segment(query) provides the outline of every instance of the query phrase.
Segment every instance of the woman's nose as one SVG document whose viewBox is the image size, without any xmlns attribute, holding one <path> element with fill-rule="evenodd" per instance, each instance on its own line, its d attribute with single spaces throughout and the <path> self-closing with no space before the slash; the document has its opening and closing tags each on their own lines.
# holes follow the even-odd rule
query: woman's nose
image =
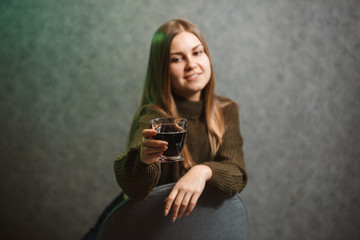
<svg viewBox="0 0 360 240">
<path fill-rule="evenodd" d="M 187 61 L 186 66 L 186 70 L 190 70 L 194 69 L 197 65 L 195 59 L 191 58 L 188 58 Z"/>
</svg>

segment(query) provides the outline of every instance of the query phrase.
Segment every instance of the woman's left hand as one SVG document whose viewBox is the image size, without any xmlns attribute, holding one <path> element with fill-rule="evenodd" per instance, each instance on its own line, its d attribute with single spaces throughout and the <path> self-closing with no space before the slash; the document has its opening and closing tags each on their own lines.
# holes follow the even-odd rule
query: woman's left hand
<svg viewBox="0 0 360 240">
<path fill-rule="evenodd" d="M 193 210 L 197 202 L 205 187 L 205 182 L 212 177 L 212 171 L 209 166 L 203 165 L 196 165 L 190 169 L 176 184 L 169 195 L 165 200 L 164 216 L 167 216 L 172 206 L 172 211 L 171 215 L 173 223 L 177 218 L 182 217 L 185 211 L 185 216 L 188 216 Z"/>
</svg>

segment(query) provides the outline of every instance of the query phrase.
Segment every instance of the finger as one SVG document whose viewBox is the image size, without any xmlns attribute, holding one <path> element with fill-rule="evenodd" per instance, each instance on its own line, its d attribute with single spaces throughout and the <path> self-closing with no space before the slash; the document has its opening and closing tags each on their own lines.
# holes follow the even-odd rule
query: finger
<svg viewBox="0 0 360 240">
<path fill-rule="evenodd" d="M 149 139 L 145 139 L 144 141 L 143 139 L 142 145 L 148 147 L 157 147 L 161 148 L 166 146 L 169 144 L 165 141 L 161 140 Z"/>
<path fill-rule="evenodd" d="M 178 214 L 178 218 L 181 218 L 183 215 L 188 206 L 190 200 L 192 195 L 191 193 L 187 193 L 184 197 L 179 210 Z"/>
<path fill-rule="evenodd" d="M 153 129 L 144 129 L 142 132 L 143 137 L 148 138 L 150 138 L 156 135 L 157 135 L 157 131 Z"/>
<path fill-rule="evenodd" d="M 192 212 L 195 207 L 200 196 L 200 194 L 194 194 L 191 199 L 190 203 L 188 205 L 187 209 L 185 213 L 185 216 L 187 216 Z"/>
<path fill-rule="evenodd" d="M 163 152 L 167 150 L 168 149 L 167 145 L 161 144 L 158 146 L 153 147 L 145 145 L 147 144 L 145 143 L 143 144 L 142 145 L 142 151 L 147 154 L 157 153 L 159 152 Z"/>
<path fill-rule="evenodd" d="M 149 150 L 147 147 L 141 146 L 140 157 L 140 161 L 144 163 L 149 165 L 157 161 L 158 161 L 158 157 L 162 155 L 163 151 L 161 149 L 156 151 Z"/>
<path fill-rule="evenodd" d="M 159 148 L 148 147 L 145 147 L 144 149 L 144 153 L 148 155 L 151 154 L 155 154 L 159 153 L 161 154 L 165 151 L 167 150 L 167 146 Z"/>
<path fill-rule="evenodd" d="M 178 193 L 178 190 L 174 188 L 173 188 L 169 195 L 165 200 L 164 215 L 167 216 L 176 197 Z"/>
<path fill-rule="evenodd" d="M 168 149 L 166 145 L 165 147 L 161 148 L 154 148 L 142 147 L 143 149 L 142 148 L 141 152 L 143 155 L 144 156 L 155 154 L 159 154 L 161 155 Z"/>
<path fill-rule="evenodd" d="M 172 208 L 172 212 L 171 217 L 172 215 L 172 221 L 174 222 L 178 216 L 179 214 L 179 210 L 182 202 L 185 195 L 185 192 L 181 192 L 183 191 L 179 192 L 177 196 L 176 197 L 175 201 L 173 203 Z"/>
</svg>

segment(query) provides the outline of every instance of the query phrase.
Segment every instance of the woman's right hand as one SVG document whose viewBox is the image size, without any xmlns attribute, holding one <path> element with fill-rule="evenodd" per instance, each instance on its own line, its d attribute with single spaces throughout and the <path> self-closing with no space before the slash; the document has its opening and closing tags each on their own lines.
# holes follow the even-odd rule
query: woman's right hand
<svg viewBox="0 0 360 240">
<path fill-rule="evenodd" d="M 149 165 L 157 161 L 157 158 L 162 155 L 163 152 L 167 150 L 168 146 L 167 148 L 168 143 L 165 141 L 153 139 L 153 138 L 157 133 L 157 131 L 152 129 L 145 129 L 141 132 L 144 138 L 141 145 L 140 152 L 140 161 L 148 165 Z"/>
</svg>

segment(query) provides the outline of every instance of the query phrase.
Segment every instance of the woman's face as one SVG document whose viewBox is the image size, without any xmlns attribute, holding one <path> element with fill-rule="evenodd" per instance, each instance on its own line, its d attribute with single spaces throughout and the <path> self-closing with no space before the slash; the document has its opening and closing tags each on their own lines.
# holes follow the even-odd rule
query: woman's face
<svg viewBox="0 0 360 240">
<path fill-rule="evenodd" d="M 171 42 L 170 51 L 170 63 L 169 67 L 170 71 L 171 85 L 172 89 L 175 93 L 192 101 L 199 101 L 201 97 L 201 92 L 209 82 L 211 74 L 211 69 L 209 57 L 207 55 L 204 51 L 204 47 L 198 38 L 193 33 L 187 32 L 182 32 L 175 36 Z"/>
</svg>

